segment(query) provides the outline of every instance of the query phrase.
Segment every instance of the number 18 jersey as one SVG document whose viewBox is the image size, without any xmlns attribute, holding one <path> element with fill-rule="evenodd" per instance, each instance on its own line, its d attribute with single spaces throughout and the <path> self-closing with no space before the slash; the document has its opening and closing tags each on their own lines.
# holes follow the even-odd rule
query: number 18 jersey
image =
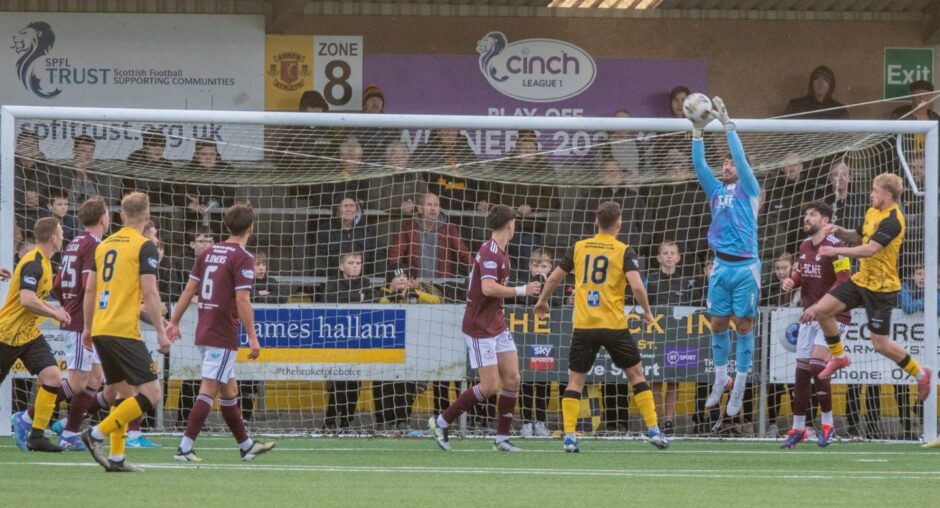
<svg viewBox="0 0 940 508">
<path fill-rule="evenodd" d="M 198 321 L 195 338 L 195 345 L 238 350 L 239 344 L 236 293 L 241 290 L 251 291 L 253 283 L 253 273 L 254 257 L 238 243 L 222 242 L 215 244 L 195 260 L 190 279 L 199 283 L 198 298 Z"/>
<path fill-rule="evenodd" d="M 575 279 L 575 309 L 573 321 L 573 329 L 606 329 L 621 330 L 627 328 L 627 320 L 624 311 L 624 297 L 627 286 L 626 272 L 639 270 L 639 262 L 635 251 L 627 245 L 618 240 L 613 236 L 601 233 L 591 238 L 578 241 L 562 260 L 559 266 L 566 272 L 574 271 Z"/>
</svg>

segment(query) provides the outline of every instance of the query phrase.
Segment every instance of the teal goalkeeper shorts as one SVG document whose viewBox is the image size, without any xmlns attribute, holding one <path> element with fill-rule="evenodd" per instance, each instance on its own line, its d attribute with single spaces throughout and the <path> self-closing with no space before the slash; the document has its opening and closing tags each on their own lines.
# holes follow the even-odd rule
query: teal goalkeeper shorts
<svg viewBox="0 0 940 508">
<path fill-rule="evenodd" d="M 709 281 L 707 303 L 709 315 L 716 317 L 752 317 L 756 315 L 760 288 L 760 260 L 748 260 L 733 262 L 726 261 L 716 257 Z"/>
</svg>

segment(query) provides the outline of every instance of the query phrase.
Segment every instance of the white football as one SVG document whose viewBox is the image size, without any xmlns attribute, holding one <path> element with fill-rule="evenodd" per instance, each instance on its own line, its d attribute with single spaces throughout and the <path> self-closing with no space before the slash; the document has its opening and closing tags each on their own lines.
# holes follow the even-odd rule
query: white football
<svg viewBox="0 0 940 508">
<path fill-rule="evenodd" d="M 683 112 L 686 118 L 695 123 L 707 123 L 715 118 L 713 112 L 711 100 L 705 95 L 701 93 L 692 93 L 686 97 L 683 103 Z"/>
</svg>

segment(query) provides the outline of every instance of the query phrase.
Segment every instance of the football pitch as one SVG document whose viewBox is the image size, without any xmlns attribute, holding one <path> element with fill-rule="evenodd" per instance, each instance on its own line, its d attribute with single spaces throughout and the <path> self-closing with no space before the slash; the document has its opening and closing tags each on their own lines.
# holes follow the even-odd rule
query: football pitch
<svg viewBox="0 0 940 508">
<path fill-rule="evenodd" d="M 204 463 L 178 463 L 172 459 L 178 438 L 156 438 L 165 448 L 129 450 L 129 461 L 146 468 L 142 474 L 105 473 L 85 451 L 56 454 L 22 453 L 9 438 L 0 438 L 0 506 L 173 506 L 177 507 L 244 506 L 365 506 L 372 507 L 531 506 L 550 507 L 637 506 L 891 506 L 905 501 L 930 506 L 940 488 L 940 450 L 925 450 L 910 444 L 835 443 L 825 450 L 806 442 L 795 450 L 781 451 L 772 442 L 674 441 L 671 450 L 659 451 L 640 441 L 583 440 L 581 454 L 564 454 L 559 440 L 517 440 L 524 452 L 511 454 L 492 451 L 489 440 L 452 440 L 454 452 L 442 453 L 431 439 L 280 438 L 276 449 L 251 463 L 242 463 L 231 438 L 201 437 L 195 446 Z"/>
</svg>

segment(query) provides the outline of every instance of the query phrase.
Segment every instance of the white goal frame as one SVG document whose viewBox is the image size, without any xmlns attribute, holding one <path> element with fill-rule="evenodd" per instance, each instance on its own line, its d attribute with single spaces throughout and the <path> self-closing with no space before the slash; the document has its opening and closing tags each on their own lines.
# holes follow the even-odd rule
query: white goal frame
<svg viewBox="0 0 940 508">
<path fill-rule="evenodd" d="M 328 113 L 319 114 L 293 113 L 87 108 L 16 106 L 1 106 L 0 111 L 0 240 L 0 266 L 13 269 L 14 178 L 15 123 L 18 118 L 98 122 L 115 121 L 194 123 L 214 122 L 264 125 L 346 127 L 498 129 L 506 130 L 599 130 L 610 131 L 681 132 L 690 130 L 689 121 L 681 119 L 525 117 L 402 115 L 375 115 Z M 940 146 L 940 127 L 937 122 L 925 121 L 838 120 L 782 120 L 740 119 L 735 122 L 740 133 L 870 133 L 924 134 L 926 176 L 923 191 L 925 195 L 925 224 L 937 224 L 938 210 L 938 150 Z M 926 364 L 936 372 L 939 365 L 938 340 L 937 297 L 925 297 L 925 346 L 928 352 Z M 923 247 L 926 276 L 926 295 L 937 294 L 938 227 L 926 227 Z M 928 441 L 937 437 L 937 384 L 934 378 L 933 389 L 924 405 L 924 435 Z M 10 434 L 11 381 L 8 377 L 0 387 L 0 437 Z M 0 283 L 0 298 L 5 298 L 9 284 Z M 707 131 L 720 132 L 720 126 L 714 121 Z"/>
</svg>

